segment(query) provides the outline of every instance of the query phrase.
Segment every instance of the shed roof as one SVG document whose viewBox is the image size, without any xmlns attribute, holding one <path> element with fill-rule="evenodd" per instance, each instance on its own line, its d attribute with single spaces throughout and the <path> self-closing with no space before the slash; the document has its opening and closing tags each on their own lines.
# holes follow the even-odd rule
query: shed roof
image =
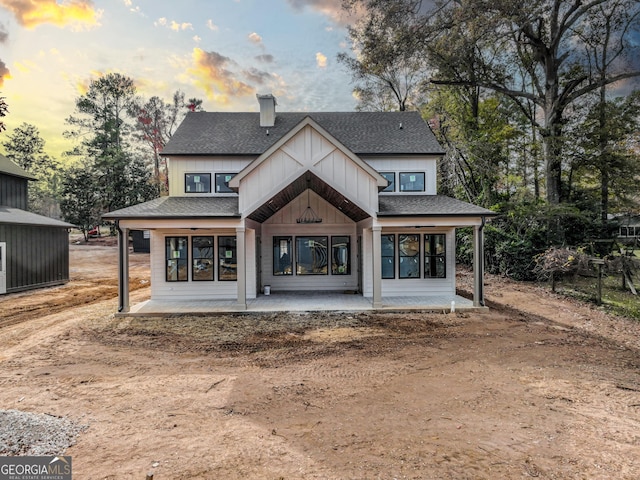
<svg viewBox="0 0 640 480">
<path fill-rule="evenodd" d="M 240 217 L 238 205 L 238 197 L 233 196 L 225 197 L 174 197 L 164 196 L 150 201 L 129 207 L 104 214 L 103 218 L 107 220 L 120 219 L 159 219 L 182 218 L 217 218 Z"/>
<path fill-rule="evenodd" d="M 422 155 L 429 154 L 442 155 L 443 151 L 430 128 L 417 112 L 277 112 L 274 127 L 260 127 L 260 114 L 256 112 L 192 112 L 187 114 L 184 120 L 163 150 L 162 155 L 168 156 L 183 155 L 260 155 L 307 117 L 312 119 L 355 154 L 360 155 L 382 155 L 387 154 Z"/>
<path fill-rule="evenodd" d="M 11 207 L 4 206 L 0 206 L 0 223 L 9 224 L 15 224 L 39 226 L 44 226 L 66 228 L 73 228 L 74 225 L 58 220 L 40 215 L 34 213 Z"/>
<path fill-rule="evenodd" d="M 9 159 L 5 156 L 0 154 L 0 173 L 4 173 L 13 176 L 24 178 L 31 180 L 36 180 L 37 178 L 25 170 Z"/>
</svg>

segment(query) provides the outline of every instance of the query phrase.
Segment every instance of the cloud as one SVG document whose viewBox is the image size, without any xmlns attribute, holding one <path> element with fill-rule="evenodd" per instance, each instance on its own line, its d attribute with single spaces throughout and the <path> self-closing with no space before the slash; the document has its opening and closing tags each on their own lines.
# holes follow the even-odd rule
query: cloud
<svg viewBox="0 0 640 480">
<path fill-rule="evenodd" d="M 262 37 L 258 34 L 256 32 L 252 32 L 252 33 L 248 35 L 249 40 L 253 43 L 260 45 L 262 44 Z"/>
<path fill-rule="evenodd" d="M 5 26 L 1 23 L 0 24 L 0 43 L 4 43 L 8 40 L 8 36 L 9 36 Z"/>
<path fill-rule="evenodd" d="M 202 39 L 200 36 L 196 35 L 195 34 L 193 38 L 192 36 L 193 41 L 196 43 L 200 43 Z"/>
<path fill-rule="evenodd" d="M 275 60 L 273 55 L 269 54 L 262 54 L 254 57 L 257 60 L 264 63 L 273 63 Z"/>
<path fill-rule="evenodd" d="M 208 19 L 206 23 L 207 28 L 213 31 L 217 31 L 218 30 L 218 26 L 214 24 L 212 20 L 210 19 Z"/>
<path fill-rule="evenodd" d="M 213 51 L 208 52 L 198 48 L 194 48 L 193 53 L 193 66 L 188 69 L 189 74 L 193 76 L 197 85 L 201 87 L 205 91 L 208 98 L 214 101 L 224 104 L 228 104 L 233 97 L 250 96 L 255 92 L 254 88 L 237 79 L 235 74 L 229 70 L 235 63 L 231 59 Z"/>
<path fill-rule="evenodd" d="M 68 25 L 79 28 L 84 27 L 91 27 L 99 25 L 98 20 L 103 12 L 95 8 L 92 0 L 0 0 L 0 6 L 4 7 L 14 15 L 19 24 L 27 28 L 34 28 L 41 24 L 52 24 L 60 27 L 64 27 Z"/>
<path fill-rule="evenodd" d="M 292 7 L 294 11 L 302 12 L 307 7 L 314 11 L 318 12 L 327 17 L 335 23 L 341 26 L 345 26 L 353 24 L 354 20 L 363 15 L 357 11 L 349 13 L 342 8 L 343 0 L 287 0 L 287 3 Z M 359 12 L 363 12 L 361 8 Z"/>
<path fill-rule="evenodd" d="M 5 63 L 1 60 L 0 61 L 0 87 L 4 86 L 4 81 L 11 78 L 10 72 Z"/>
<path fill-rule="evenodd" d="M 262 85 L 272 77 L 268 72 L 262 71 L 253 67 L 249 68 L 249 69 L 242 72 L 243 74 L 250 82 L 255 83 Z"/>
<path fill-rule="evenodd" d="M 193 24 L 186 22 L 180 23 L 173 20 L 169 21 L 167 18 L 163 17 L 157 20 L 153 25 L 156 26 L 165 27 L 177 32 L 187 30 L 193 30 Z"/>
<path fill-rule="evenodd" d="M 327 57 L 323 54 L 321 52 L 317 52 L 316 55 L 316 63 L 319 68 L 326 68 L 327 64 Z"/>
</svg>

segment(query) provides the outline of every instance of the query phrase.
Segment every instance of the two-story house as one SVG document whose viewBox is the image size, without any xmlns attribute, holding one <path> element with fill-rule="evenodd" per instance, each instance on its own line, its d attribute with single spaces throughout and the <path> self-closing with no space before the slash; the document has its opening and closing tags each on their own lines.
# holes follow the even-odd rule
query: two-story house
<svg viewBox="0 0 640 480">
<path fill-rule="evenodd" d="M 28 197 L 28 182 L 35 180 L 33 176 L 0 154 L 0 294 L 10 293 L 37 288 L 62 284 L 69 281 L 69 230 L 73 225 L 27 211 Z"/>
<path fill-rule="evenodd" d="M 486 218 L 494 215 L 490 210 L 436 194 L 437 160 L 444 154 L 430 129 L 417 112 L 310 112 L 278 113 L 273 95 L 259 95 L 260 113 L 189 113 L 163 151 L 168 162 L 170 195 L 107 214 L 104 218 L 116 221 L 124 239 L 132 228 L 151 231 L 151 300 L 183 302 L 188 311 L 188 301 L 235 300 L 236 309 L 245 309 L 248 301 L 264 293 L 300 291 L 359 292 L 375 308 L 383 307 L 385 297 L 432 296 L 455 298 L 455 228 L 474 227 L 476 256 L 474 305 L 483 306 L 482 279 L 482 230 Z M 129 312 L 127 248 L 121 248 L 120 312 Z"/>
</svg>

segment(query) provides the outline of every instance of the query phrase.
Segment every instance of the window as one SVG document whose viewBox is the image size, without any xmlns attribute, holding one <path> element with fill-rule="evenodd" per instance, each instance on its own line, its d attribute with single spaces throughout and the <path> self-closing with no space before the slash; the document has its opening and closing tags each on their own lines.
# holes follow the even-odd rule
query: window
<svg viewBox="0 0 640 480">
<path fill-rule="evenodd" d="M 424 275 L 425 278 L 446 278 L 446 236 L 443 234 L 425 234 L 424 237 L 425 262 Z"/>
<path fill-rule="evenodd" d="M 292 252 L 291 248 L 292 244 L 292 238 L 290 237 L 273 237 L 273 275 L 279 276 L 280 275 L 293 275 L 292 264 Z"/>
<path fill-rule="evenodd" d="M 185 193 L 211 193 L 211 173 L 185 173 Z"/>
<path fill-rule="evenodd" d="M 381 235 L 382 279 L 391 279 L 395 278 L 395 235 L 393 234 Z"/>
<path fill-rule="evenodd" d="M 409 235 L 405 234 L 398 235 L 399 265 L 399 278 L 418 278 L 420 275 L 420 266 L 419 262 L 420 252 L 420 240 L 419 235 L 413 234 Z"/>
<path fill-rule="evenodd" d="M 228 187 L 229 182 L 237 173 L 215 173 L 215 189 L 216 193 L 234 193 L 234 191 Z"/>
<path fill-rule="evenodd" d="M 381 191 L 386 192 L 394 192 L 395 190 L 395 172 L 381 172 L 380 175 L 386 179 L 389 183 L 389 185 L 383 190 Z"/>
<path fill-rule="evenodd" d="M 332 260 L 331 267 L 331 275 L 351 275 L 350 266 L 350 236 L 333 236 L 331 239 L 331 247 L 332 251 L 331 260 Z"/>
<path fill-rule="evenodd" d="M 296 237 L 296 275 L 324 275 L 328 274 L 327 263 L 327 251 L 328 237 L 316 236 L 312 237 Z"/>
<path fill-rule="evenodd" d="M 218 239 L 218 269 L 219 267 L 218 278 L 221 281 L 237 281 L 237 240 L 235 236 L 220 236 Z"/>
<path fill-rule="evenodd" d="M 403 192 L 421 192 L 425 191 L 425 172 L 414 172 L 412 173 L 399 173 L 400 191 Z"/>
<path fill-rule="evenodd" d="M 188 281 L 188 246 L 187 237 L 166 237 L 165 241 L 166 245 L 166 282 L 173 282 Z"/>
<path fill-rule="evenodd" d="M 194 236 L 192 239 L 192 280 L 197 281 L 214 281 L 214 236 Z"/>
</svg>

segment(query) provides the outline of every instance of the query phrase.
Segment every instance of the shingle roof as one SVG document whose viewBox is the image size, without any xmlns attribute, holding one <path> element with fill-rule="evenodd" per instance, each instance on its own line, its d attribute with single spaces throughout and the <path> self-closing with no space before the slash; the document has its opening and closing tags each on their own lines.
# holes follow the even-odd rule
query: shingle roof
<svg viewBox="0 0 640 480">
<path fill-rule="evenodd" d="M 3 155 L 0 154 L 0 173 L 4 173 L 10 175 L 27 179 L 34 180 L 37 178 L 32 175 L 13 162 Z"/>
<path fill-rule="evenodd" d="M 58 227 L 63 228 L 73 228 L 74 225 L 61 221 L 29 212 L 20 209 L 4 206 L 0 206 L 0 223 L 42 226 Z"/>
<path fill-rule="evenodd" d="M 430 129 L 418 112 L 316 112 L 276 113 L 275 125 L 271 127 L 259 127 L 259 113 L 207 112 L 190 112 L 163 150 L 162 155 L 259 155 L 263 153 L 306 117 L 310 117 L 350 150 L 358 155 L 395 154 L 442 154 L 443 150 Z"/>
<path fill-rule="evenodd" d="M 388 216 L 486 216 L 494 216 L 498 214 L 490 210 L 465 202 L 450 197 L 439 195 L 379 195 L 379 217 Z"/>
<path fill-rule="evenodd" d="M 207 218 L 230 217 L 240 217 L 238 210 L 238 197 L 169 197 L 165 196 L 147 202 L 104 214 L 103 218 L 108 220 L 115 219 L 140 219 L 147 218 L 151 219 L 170 218 Z"/>
</svg>

